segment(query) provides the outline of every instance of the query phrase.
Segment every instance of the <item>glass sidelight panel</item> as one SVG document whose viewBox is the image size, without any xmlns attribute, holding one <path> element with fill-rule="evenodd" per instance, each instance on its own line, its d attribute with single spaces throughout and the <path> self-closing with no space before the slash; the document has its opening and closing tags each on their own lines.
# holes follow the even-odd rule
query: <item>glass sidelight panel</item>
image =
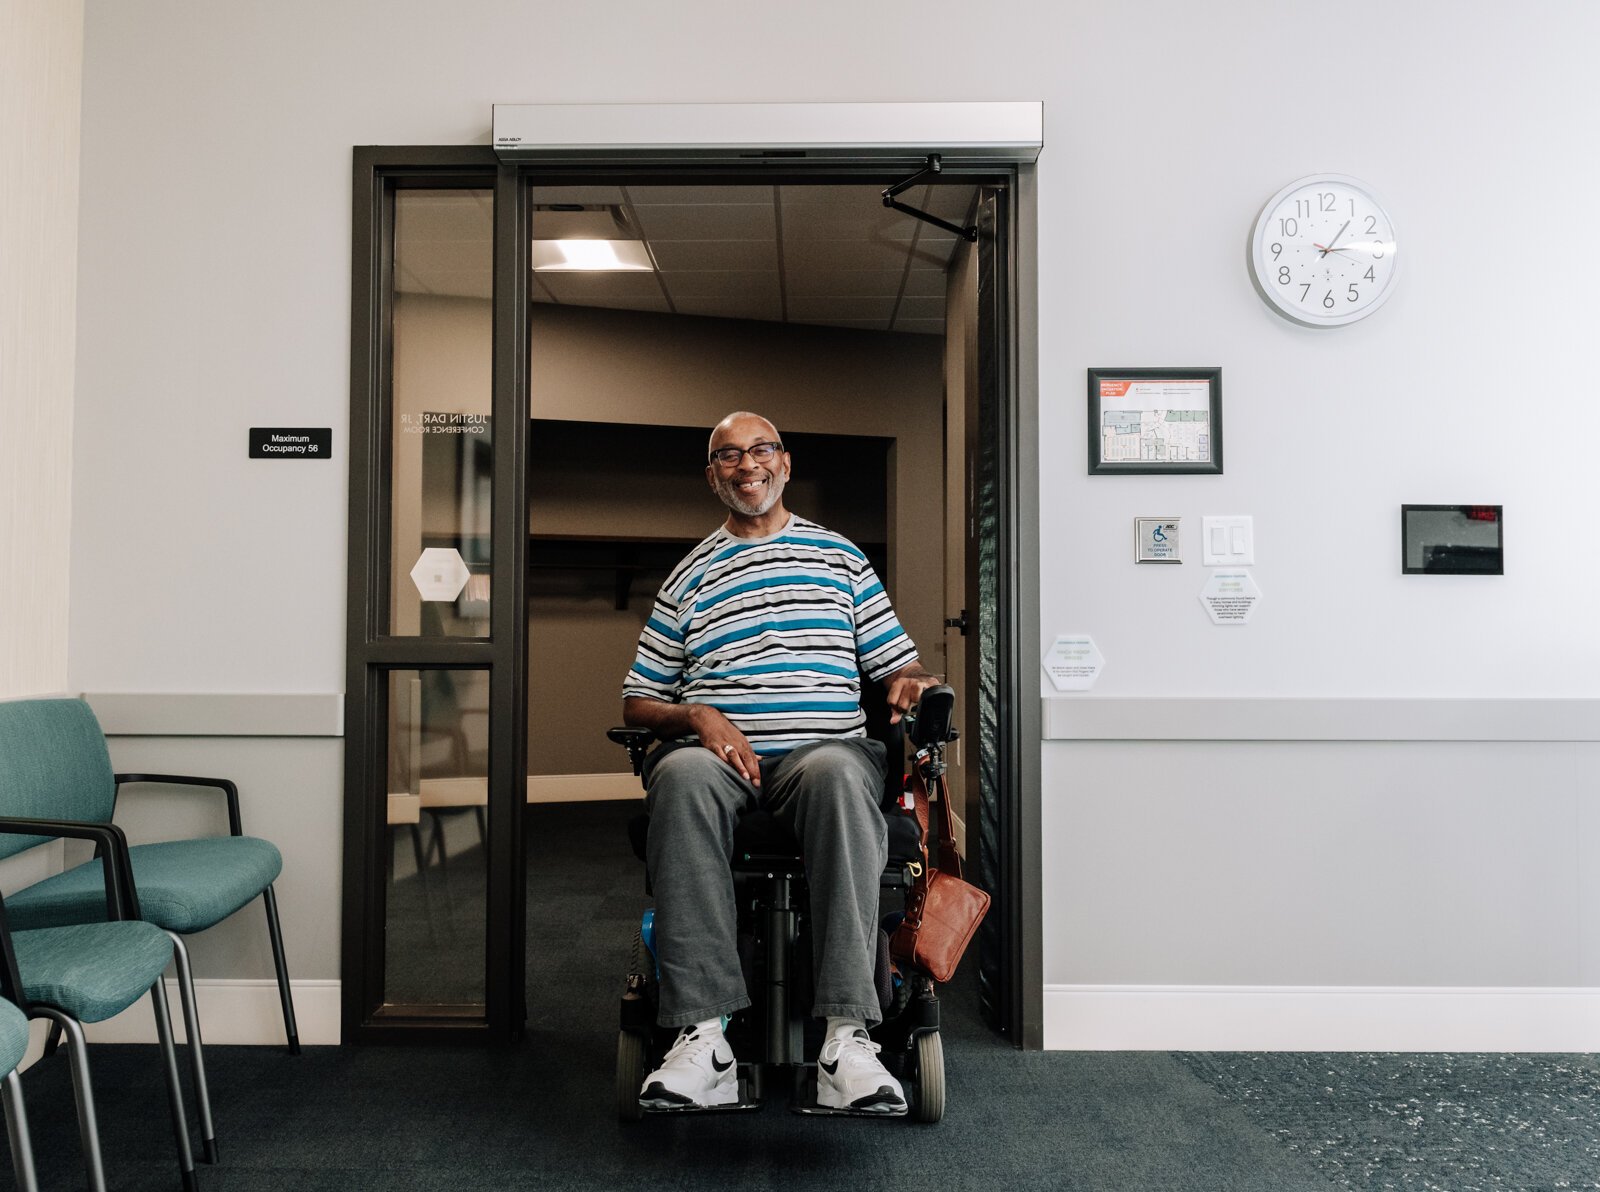
<svg viewBox="0 0 1600 1192">
<path fill-rule="evenodd" d="M 401 189 L 394 192 L 394 255 L 392 309 L 392 466 L 390 490 L 391 559 L 389 632 L 396 636 L 488 638 L 489 634 L 492 497 L 493 190 L 477 188 L 440 190 Z"/>
<path fill-rule="evenodd" d="M 412 1009 L 426 1006 L 480 1016 L 485 998 L 485 960 L 488 834 L 489 672 L 482 670 L 391 670 L 388 679 L 387 819 L 389 867 L 386 892 L 384 1004 Z"/>
</svg>

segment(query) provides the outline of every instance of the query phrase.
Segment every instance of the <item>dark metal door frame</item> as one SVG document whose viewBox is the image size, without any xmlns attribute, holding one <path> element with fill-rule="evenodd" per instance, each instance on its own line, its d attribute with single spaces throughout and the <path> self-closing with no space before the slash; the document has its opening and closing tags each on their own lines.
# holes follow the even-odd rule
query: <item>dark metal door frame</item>
<svg viewBox="0 0 1600 1192">
<path fill-rule="evenodd" d="M 532 184 L 615 181 L 715 184 L 882 180 L 893 165 L 806 168 L 799 161 L 732 167 L 683 164 L 654 168 L 596 158 L 593 167 L 502 166 L 487 148 L 356 148 L 353 199 L 351 466 L 349 532 L 343 945 L 343 1038 L 350 1042 L 478 1038 L 507 1043 L 520 1035 L 525 1011 L 525 872 L 526 711 L 527 435 L 495 435 L 491 640 L 400 639 L 386 636 L 388 565 L 389 340 L 390 259 L 382 249 L 391 226 L 393 185 L 460 185 L 467 176 L 495 188 L 493 420 L 515 428 L 529 423 L 528 260 Z M 995 797 L 991 892 L 996 900 L 984 949 L 994 973 L 985 1016 L 1018 1047 L 1042 1047 L 1040 703 L 1031 655 L 1039 639 L 1037 405 L 1033 366 L 1033 168 L 945 169 L 946 176 L 998 180 L 1004 199 L 993 232 L 997 283 L 980 312 L 991 349 L 984 454 L 995 501 L 994 582 L 977 618 L 989 643 L 986 700 L 996 731 L 984 734 Z M 383 765 L 388 670 L 477 666 L 491 671 L 487 1017 L 446 1022 L 435 1016 L 383 1014 L 379 1002 L 383 972 Z"/>
<path fill-rule="evenodd" d="M 484 148 L 356 148 L 353 168 L 352 318 L 344 848 L 341 1026 L 345 1042 L 419 1041 L 475 1035 L 500 1041 L 517 1037 L 523 1022 L 525 896 L 519 888 L 526 783 L 525 642 L 527 524 L 525 435 L 496 435 L 492 479 L 491 623 L 489 640 L 399 637 L 389 634 L 392 393 L 393 198 L 395 187 L 494 187 L 495 239 L 492 419 L 496 425 L 521 427 L 528 422 L 527 330 L 516 314 L 526 306 L 528 280 L 517 245 L 526 242 L 527 215 L 519 174 Z M 384 1005 L 386 815 L 387 677 L 393 669 L 487 669 L 490 687 L 485 1010 L 481 1018 Z"/>
</svg>

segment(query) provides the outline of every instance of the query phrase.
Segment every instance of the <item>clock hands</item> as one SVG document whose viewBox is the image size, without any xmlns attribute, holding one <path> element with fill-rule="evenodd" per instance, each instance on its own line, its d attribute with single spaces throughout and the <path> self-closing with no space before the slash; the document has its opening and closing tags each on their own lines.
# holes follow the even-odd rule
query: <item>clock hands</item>
<svg viewBox="0 0 1600 1192">
<path fill-rule="evenodd" d="M 1344 250 L 1339 250 L 1334 247 L 1340 238 L 1348 228 L 1351 222 L 1348 219 L 1332 239 L 1327 247 L 1319 245 L 1313 245 L 1319 249 L 1322 256 L 1325 257 L 1331 252 Z"/>
</svg>

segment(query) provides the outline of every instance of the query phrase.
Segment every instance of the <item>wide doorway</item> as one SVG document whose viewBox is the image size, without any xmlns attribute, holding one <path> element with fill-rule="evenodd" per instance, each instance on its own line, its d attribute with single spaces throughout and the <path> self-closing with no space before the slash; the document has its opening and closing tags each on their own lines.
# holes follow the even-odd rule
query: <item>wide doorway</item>
<svg viewBox="0 0 1600 1192">
<path fill-rule="evenodd" d="M 473 1033 L 504 1040 L 611 1010 L 644 897 L 643 869 L 628 847 L 627 820 L 639 811 L 640 788 L 604 729 L 619 720 L 619 686 L 656 588 L 681 555 L 721 519 L 702 474 L 708 428 L 732 409 L 751 409 L 774 420 L 796 460 L 788 507 L 854 539 L 871 558 L 929 669 L 949 675 L 966 709 L 955 780 L 964 850 L 1001 902 L 954 991 L 974 1020 L 1018 1038 L 1020 932 L 1013 853 L 1019 831 L 998 709 L 1013 675 L 1003 645 L 1016 631 L 1014 577 L 1002 528 L 1014 466 L 1011 278 L 1013 179 L 997 174 L 944 178 L 905 197 L 952 224 L 983 227 L 977 244 L 882 206 L 887 173 L 544 172 L 419 163 L 373 168 L 372 225 L 374 300 L 375 387 L 356 377 L 377 467 L 358 481 L 373 519 L 386 616 L 351 659 L 365 699 L 354 699 L 347 845 L 346 1037 Z M 633 268 L 549 268 L 563 240 L 616 243 Z M 463 575 L 433 580 L 454 555 Z"/>
</svg>

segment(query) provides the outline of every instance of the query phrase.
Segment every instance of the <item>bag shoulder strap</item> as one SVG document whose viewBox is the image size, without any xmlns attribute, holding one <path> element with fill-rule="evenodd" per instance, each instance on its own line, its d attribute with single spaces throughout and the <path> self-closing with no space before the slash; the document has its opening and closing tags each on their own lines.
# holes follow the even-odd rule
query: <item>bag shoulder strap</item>
<svg viewBox="0 0 1600 1192">
<path fill-rule="evenodd" d="M 939 870 L 958 878 L 963 877 L 963 863 L 955 840 L 948 788 L 942 775 L 935 782 L 938 806 L 936 846 Z M 924 873 L 930 868 L 929 849 L 929 834 L 931 825 L 930 796 L 920 768 L 913 767 L 912 786 L 915 813 L 920 829 L 920 845 L 923 856 Z"/>
</svg>

